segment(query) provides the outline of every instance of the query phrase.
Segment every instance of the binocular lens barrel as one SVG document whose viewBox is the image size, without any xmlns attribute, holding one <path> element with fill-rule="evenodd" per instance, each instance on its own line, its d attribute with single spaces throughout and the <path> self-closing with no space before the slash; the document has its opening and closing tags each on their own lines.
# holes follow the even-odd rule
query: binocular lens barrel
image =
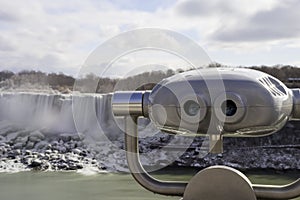
<svg viewBox="0 0 300 200">
<path fill-rule="evenodd" d="M 115 116 L 124 116 L 128 115 L 143 116 L 147 116 L 146 109 L 145 100 L 144 95 L 148 95 L 148 91 L 122 91 L 118 92 L 115 92 L 112 98 L 112 110 Z"/>
</svg>

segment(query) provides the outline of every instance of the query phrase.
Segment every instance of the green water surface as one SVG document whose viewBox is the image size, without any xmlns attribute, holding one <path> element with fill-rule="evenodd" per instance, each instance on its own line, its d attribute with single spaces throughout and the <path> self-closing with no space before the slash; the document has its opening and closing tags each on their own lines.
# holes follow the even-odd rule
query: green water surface
<svg viewBox="0 0 300 200">
<path fill-rule="evenodd" d="M 0 200 L 174 200 L 181 199 L 178 197 L 167 197 L 153 194 L 140 186 L 132 179 L 131 175 L 127 174 L 107 173 L 109 174 L 96 174 L 88 176 L 72 172 L 23 172 L 11 174 L 5 173 L 0 174 Z M 251 181 L 255 183 L 274 184 L 286 184 L 296 179 L 299 174 L 294 173 L 290 174 L 263 175 L 262 173 L 253 174 L 248 175 Z M 172 180 L 187 180 L 192 176 L 192 172 L 186 175 L 179 175 L 167 173 L 159 173 L 154 176 L 158 178 Z"/>
</svg>

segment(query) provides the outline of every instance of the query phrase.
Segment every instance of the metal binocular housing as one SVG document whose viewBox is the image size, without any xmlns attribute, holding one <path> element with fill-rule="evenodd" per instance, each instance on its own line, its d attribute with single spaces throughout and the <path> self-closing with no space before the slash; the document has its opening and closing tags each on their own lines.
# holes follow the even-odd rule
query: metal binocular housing
<svg viewBox="0 0 300 200">
<path fill-rule="evenodd" d="M 125 116 L 126 124 L 126 133 L 130 132 L 131 136 L 126 136 L 126 145 L 128 151 L 137 153 L 137 159 L 131 156 L 127 156 L 129 168 L 137 168 L 141 171 L 140 175 L 134 175 L 138 182 L 152 191 L 161 194 L 182 196 L 188 183 L 177 183 L 155 182 L 143 169 L 139 164 L 136 123 L 138 117 L 145 117 L 150 119 L 160 130 L 173 134 L 193 135 L 209 137 L 209 152 L 214 153 L 221 153 L 223 149 L 222 141 L 223 137 L 257 137 L 271 134 L 279 130 L 290 120 L 300 119 L 300 89 L 290 89 L 277 79 L 265 73 L 254 70 L 237 68 L 233 69 L 229 68 L 219 68 L 217 69 L 204 69 L 196 70 L 174 75 L 161 81 L 150 91 L 118 91 L 113 94 L 112 105 L 113 114 L 116 116 Z M 288 186 L 278 186 L 251 185 L 256 197 L 261 198 L 285 199 L 295 197 L 300 195 L 300 184 L 299 180 Z M 135 120 L 133 123 L 129 122 L 128 117 Z M 132 132 L 136 132 L 136 137 L 132 136 Z"/>
</svg>

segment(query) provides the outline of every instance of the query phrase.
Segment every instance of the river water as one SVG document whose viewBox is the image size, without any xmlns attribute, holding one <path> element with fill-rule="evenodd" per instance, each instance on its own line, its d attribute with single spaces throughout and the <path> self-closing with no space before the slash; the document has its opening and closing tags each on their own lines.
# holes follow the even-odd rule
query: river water
<svg viewBox="0 0 300 200">
<path fill-rule="evenodd" d="M 144 189 L 135 182 L 129 174 L 108 173 L 89 175 L 89 176 L 78 173 L 70 172 L 22 172 L 13 174 L 5 173 L 0 173 L 0 199 L 3 200 L 80 200 L 161 200 L 174 200 L 181 199 L 178 197 L 167 197 L 154 194 Z M 300 175 L 295 173 L 290 174 L 274 175 L 264 175 L 260 173 L 248 175 L 252 182 L 256 183 L 281 184 L 285 184 L 296 179 Z M 158 178 L 173 180 L 187 180 L 191 177 L 191 173 L 184 175 L 176 175 L 168 173 L 154 175 Z"/>
</svg>

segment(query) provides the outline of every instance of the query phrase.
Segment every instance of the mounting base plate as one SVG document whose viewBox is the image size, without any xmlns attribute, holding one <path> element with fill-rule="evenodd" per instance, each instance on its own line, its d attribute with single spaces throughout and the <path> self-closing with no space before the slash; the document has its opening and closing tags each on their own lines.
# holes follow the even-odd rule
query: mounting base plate
<svg viewBox="0 0 300 200">
<path fill-rule="evenodd" d="M 224 166 L 214 166 L 205 169 L 201 171 L 192 178 L 188 184 L 186 188 L 184 193 L 183 200 L 242 200 L 255 200 L 257 199 L 253 189 L 251 183 L 245 175 L 238 171 L 232 168 Z"/>
</svg>

